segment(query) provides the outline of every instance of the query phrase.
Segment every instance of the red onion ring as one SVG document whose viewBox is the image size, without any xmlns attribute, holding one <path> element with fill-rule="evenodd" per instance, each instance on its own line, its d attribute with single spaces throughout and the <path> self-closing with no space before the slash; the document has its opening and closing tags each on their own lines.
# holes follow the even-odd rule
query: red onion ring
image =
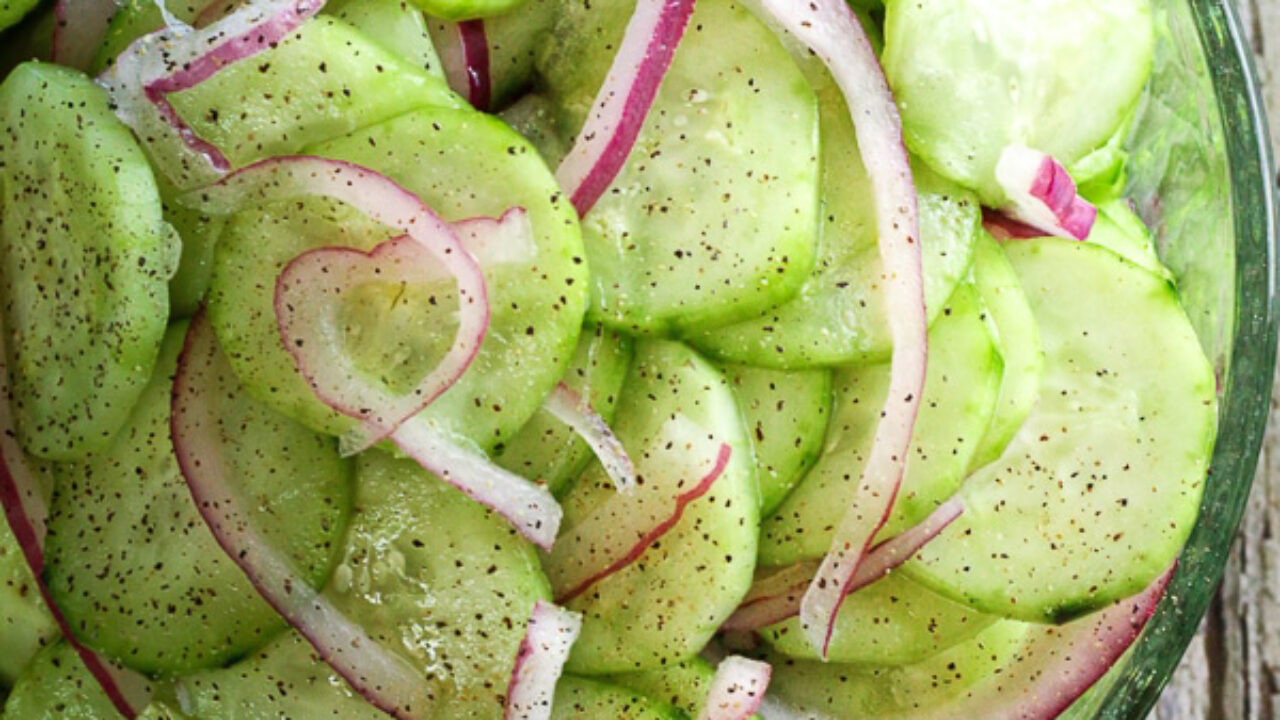
<svg viewBox="0 0 1280 720">
<path fill-rule="evenodd" d="M 585 398 L 562 383 L 557 386 L 543 406 L 545 410 L 570 427 L 590 446 L 619 491 L 624 492 L 634 489 L 636 485 L 636 470 L 626 450 L 603 418 L 591 408 Z"/>
<path fill-rule="evenodd" d="M 639 0 L 612 65 L 581 131 L 556 173 L 557 180 L 569 195 L 580 216 L 585 216 L 612 183 L 625 164 L 640 133 L 694 10 L 695 0 Z"/>
<path fill-rule="evenodd" d="M 440 21 L 440 25 L 450 36 L 439 49 L 447 80 L 454 91 L 466 97 L 475 109 L 485 112 L 491 111 L 493 82 L 490 51 L 484 19 L 475 19 L 460 22 Z"/>
<path fill-rule="evenodd" d="M 916 188 L 904 143 L 899 112 L 876 55 L 855 13 L 844 0 L 749 0 L 763 17 L 798 39 L 824 62 L 843 92 L 853 120 L 861 155 L 873 186 L 879 232 L 879 248 L 884 270 L 886 306 L 893 309 L 888 318 L 893 347 L 889 390 L 864 471 L 859 491 L 836 531 L 832 547 L 801 604 L 802 628 L 820 654 L 825 658 L 838 612 L 874 539 L 890 515 L 900 487 L 925 384 L 928 347 Z"/>
<path fill-rule="evenodd" d="M 120 5 L 114 0 L 57 0 L 54 6 L 55 19 L 52 37 L 51 58 L 53 62 L 86 71 L 92 63 L 106 35 L 112 16 Z"/>
<path fill-rule="evenodd" d="M 729 656 L 718 665 L 706 702 L 697 720 L 750 720 L 756 713 L 763 702 L 772 674 L 772 667 L 766 663 L 737 656 Z"/>
<path fill-rule="evenodd" d="M 46 534 L 48 510 L 38 481 L 26 462 L 26 455 L 18 443 L 10 406 L 11 396 L 5 351 L 0 340 L 0 506 L 30 569 L 42 599 L 62 633 L 118 712 L 130 720 L 134 720 L 150 702 L 151 689 L 145 677 L 119 666 L 92 651 L 78 641 L 68 620 L 56 603 L 43 578 L 45 563 L 43 545 Z M 0 327 L 0 338 L 5 336 Z"/>
<path fill-rule="evenodd" d="M 1003 210 L 1006 215 L 1040 231 L 1039 236 L 1050 236 L 1083 241 L 1088 238 L 1098 214 L 1097 209 L 1078 194 L 1076 185 L 1065 168 L 1050 155 L 1021 146 L 1009 146 L 1004 149 L 996 168 L 996 179 L 1010 199 L 1010 205 Z"/>
<path fill-rule="evenodd" d="M 656 472 L 634 491 L 612 495 L 583 520 L 557 540 L 544 568 L 560 603 L 568 602 L 599 582 L 628 566 L 679 522 L 689 504 L 704 496 L 727 468 L 732 452 L 731 446 L 708 438 L 689 420 L 679 417 L 668 422 L 645 456 L 650 458 L 663 454 L 675 454 L 677 458 L 702 457 L 705 470 L 699 479 L 680 472 Z"/>
<path fill-rule="evenodd" d="M 581 630 L 582 619 L 580 615 L 539 600 L 532 610 L 526 634 L 518 650 L 516 661 L 508 687 L 503 720 L 550 720 L 556 686 L 571 649 Z"/>
<path fill-rule="evenodd" d="M 804 561 L 775 572 L 756 581 L 737 610 L 721 627 L 721 631 L 732 632 L 753 631 L 781 622 L 797 615 L 801 610 L 801 599 L 820 567 L 817 561 Z M 963 514 L 965 508 L 961 499 L 955 498 L 940 506 L 925 521 L 893 538 L 878 545 L 862 560 L 852 581 L 848 585 L 847 594 L 852 594 L 880 580 L 909 560 Z"/>
<path fill-rule="evenodd" d="M 237 384 L 234 374 L 220 349 L 206 314 L 202 312 L 191 322 L 180 358 L 172 392 L 171 433 L 178 463 L 196 506 L 223 551 L 241 569 L 261 596 L 315 647 L 320 656 L 363 698 L 399 720 L 422 720 L 415 709 L 429 707 L 421 677 L 408 663 L 388 651 L 308 584 L 287 559 L 260 536 L 234 484 L 234 477 L 223 462 L 221 422 L 209 405 L 209 397 Z"/>
</svg>

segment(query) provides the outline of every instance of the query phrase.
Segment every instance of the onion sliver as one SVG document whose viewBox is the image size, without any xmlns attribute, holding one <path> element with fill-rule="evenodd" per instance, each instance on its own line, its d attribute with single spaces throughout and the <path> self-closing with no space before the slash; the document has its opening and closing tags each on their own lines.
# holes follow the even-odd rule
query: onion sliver
<svg viewBox="0 0 1280 720">
<path fill-rule="evenodd" d="M 982 216 L 984 229 L 994 238 L 1001 241 L 1022 240 L 1045 237 L 1045 233 L 1020 221 L 1014 219 L 997 210 L 984 207 Z"/>
<path fill-rule="evenodd" d="M 650 471 L 648 475 L 641 475 L 635 491 L 612 494 L 579 523 L 558 539 L 544 568 L 560 603 L 564 603 L 576 597 L 598 582 L 628 566 L 678 523 L 688 505 L 706 494 L 727 468 L 732 452 L 731 446 L 709 437 L 685 416 L 678 416 L 665 424 L 656 439 L 643 456 Z M 695 463 L 690 463 L 689 458 L 701 458 Z"/>
<path fill-rule="evenodd" d="M 1004 148 L 996 168 L 996 179 L 1009 198 L 1010 204 L 1002 210 L 1009 217 L 1039 230 L 1041 236 L 1050 236 L 1083 241 L 1087 239 L 1097 218 L 1098 210 L 1078 194 L 1076 185 L 1065 168 L 1050 155 L 1021 146 L 1014 145 Z"/>
<path fill-rule="evenodd" d="M 488 328 L 489 308 L 485 278 L 477 260 L 461 242 L 455 230 L 416 196 L 382 174 L 353 164 L 320 157 L 292 156 L 267 159 L 232 173 L 211 186 L 186 195 L 187 204 L 214 214 L 229 214 L 256 203 L 319 195 L 347 203 L 377 222 L 404 233 L 413 241 L 393 240 L 366 254 L 348 249 L 322 249 L 300 256 L 281 274 L 276 291 L 276 312 L 284 342 L 320 399 L 341 412 L 361 421 L 364 425 L 344 440 L 344 448 L 359 451 L 387 438 L 399 426 L 450 387 L 470 365 Z M 347 359 L 340 358 L 335 297 L 348 284 L 376 274 L 385 266 L 411 277 L 415 266 L 428 279 L 434 276 L 426 260 L 431 257 L 457 280 L 459 295 L 459 326 L 453 345 L 442 362 L 414 390 L 402 395 L 389 393 L 361 380 Z"/>
<path fill-rule="evenodd" d="M 254 0 L 204 28 L 196 29 L 186 26 L 169 26 L 143 36 L 130 45 L 98 80 L 110 93 L 118 117 L 143 139 L 162 138 L 177 134 L 185 151 L 179 166 L 164 168 L 171 180 L 180 187 L 204 186 L 230 171 L 230 163 L 219 149 L 196 135 L 168 101 L 167 96 L 200 84 L 228 66 L 273 48 L 323 7 L 325 0 Z"/>
<path fill-rule="evenodd" d="M 443 25 L 457 35 L 456 41 L 449 42 L 442 52 L 442 59 L 446 76 L 452 89 L 467 98 L 469 103 L 476 109 L 486 112 L 490 111 L 492 102 L 492 73 L 490 51 L 484 19 L 474 19 L 455 23 L 444 21 Z"/>
<path fill-rule="evenodd" d="M 69 622 L 56 603 L 44 581 L 44 557 L 43 546 L 46 534 L 48 510 L 37 478 L 27 463 L 25 454 L 18 442 L 10 407 L 11 397 L 5 351 L 0 339 L 0 505 L 33 577 L 40 595 L 58 627 L 118 712 L 130 720 L 136 718 L 149 703 L 152 690 L 146 678 L 119 666 L 93 652 L 78 641 Z M 0 338 L 4 337 L 3 327 L 0 327 Z"/>
<path fill-rule="evenodd" d="M 57 0 L 54 6 L 55 21 L 52 38 L 51 59 L 56 63 L 82 70 L 88 70 L 107 32 L 111 18 L 120 5 L 114 0 Z"/>
<path fill-rule="evenodd" d="M 585 216 L 597 202 L 624 166 L 639 135 L 694 11 L 695 0 L 639 0 L 627 27 L 622 42 L 577 139 L 557 170 L 556 177 L 571 199 L 580 216 Z"/>
<path fill-rule="evenodd" d="M 844 0 L 749 0 L 765 20 L 796 38 L 821 59 L 836 80 L 848 104 L 862 158 L 873 188 L 877 219 L 889 327 L 894 346 L 888 393 L 856 496 L 835 533 L 833 544 L 801 604 L 802 627 L 812 644 L 825 658 L 836 618 L 864 556 L 891 513 L 902 479 L 924 387 L 928 354 L 927 328 L 916 188 L 904 143 L 899 112 L 877 57 L 855 13 Z"/>
<path fill-rule="evenodd" d="M 591 408 L 585 398 L 561 382 L 554 390 L 543 406 L 548 412 L 570 427 L 590 446 L 619 491 L 630 491 L 636 486 L 636 470 L 628 454 L 605 420 Z"/>
<path fill-rule="evenodd" d="M 508 688 L 503 720 L 550 720 L 552 707 L 556 686 L 573 645 L 580 633 L 582 620 L 580 615 L 543 601 L 538 601 L 532 611 L 525 636 L 518 650 L 516 661 Z"/>
<path fill-rule="evenodd" d="M 698 720 L 748 720 L 754 716 L 763 702 L 772 674 L 772 667 L 766 663 L 737 656 L 729 656 L 720 663 L 713 679 L 709 693 Z"/>
<path fill-rule="evenodd" d="M 754 631 L 785 620 L 798 614 L 801 609 L 801 599 L 819 569 L 818 561 L 803 561 L 779 570 L 756 581 L 737 610 L 723 625 L 721 629 L 728 632 Z M 964 504 L 959 498 L 953 498 L 936 509 L 926 520 L 889 540 L 879 544 L 862 560 L 853 579 L 846 588 L 846 595 L 854 593 L 881 579 L 910 559 L 964 513 Z"/>
<path fill-rule="evenodd" d="M 414 713 L 429 706 L 422 677 L 405 661 L 388 651 L 308 584 L 290 561 L 259 534 L 239 495 L 232 472 L 224 463 L 223 450 L 235 428 L 224 428 L 210 405 L 211 397 L 237 382 L 226 358 L 222 355 L 208 317 L 202 312 L 191 322 L 174 381 L 172 397 L 171 432 L 177 461 L 196 506 L 223 551 L 241 569 L 261 596 L 314 646 L 319 655 L 358 693 L 375 706 L 401 720 L 423 720 Z"/>
</svg>

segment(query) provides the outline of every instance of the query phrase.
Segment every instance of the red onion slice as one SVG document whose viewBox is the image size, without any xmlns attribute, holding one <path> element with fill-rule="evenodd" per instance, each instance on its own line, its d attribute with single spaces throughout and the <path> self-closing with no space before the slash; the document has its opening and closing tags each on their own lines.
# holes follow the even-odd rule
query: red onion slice
<svg viewBox="0 0 1280 720">
<path fill-rule="evenodd" d="M 596 583 L 628 566 L 678 523 L 689 504 L 704 496 L 726 469 L 732 453 L 730 446 L 708 437 L 689 419 L 679 416 L 667 423 L 644 456 L 651 471 L 640 480 L 636 491 L 613 494 L 583 520 L 557 540 L 544 568 L 560 603 L 572 600 Z M 691 466 L 690 457 L 702 460 Z"/>
<path fill-rule="evenodd" d="M 772 667 L 766 663 L 737 656 L 729 656 L 720 663 L 715 674 L 706 702 L 697 720 L 750 720 L 761 706 L 772 675 Z"/>
<path fill-rule="evenodd" d="M 639 0 L 612 65 L 581 131 L 556 173 L 557 180 L 569 195 L 580 216 L 585 216 L 612 183 L 625 164 L 643 126 L 694 10 L 695 0 Z"/>
<path fill-rule="evenodd" d="M 546 488 L 499 467 L 478 451 L 466 448 L 458 439 L 432 425 L 430 421 L 415 416 L 404 422 L 389 438 L 402 453 L 476 501 L 492 509 L 509 522 L 526 538 L 545 550 L 550 551 L 558 536 L 563 510 Z"/>
<path fill-rule="evenodd" d="M 1172 567 L 1139 595 L 1117 603 L 1102 611 L 1062 626 L 1043 626 L 1035 629 L 1016 662 L 1004 667 L 999 675 L 954 702 L 919 716 L 921 720 L 968 720 L 979 717 L 989 720 L 1052 720 L 1058 717 L 1107 673 L 1137 639 L 1156 610 L 1174 573 Z"/>
<path fill-rule="evenodd" d="M 876 55 L 855 13 L 844 0 L 749 0 L 763 16 L 799 40 L 824 62 L 843 92 L 852 117 L 863 162 L 873 186 L 879 232 L 879 249 L 883 266 L 888 322 L 894 347 L 888 393 L 856 498 L 836 531 L 832 547 L 802 602 L 802 625 L 811 642 L 825 658 L 839 609 L 873 540 L 890 515 L 902 479 L 924 387 L 928 353 L 927 329 L 916 190 L 903 138 L 900 115 Z"/>
<path fill-rule="evenodd" d="M 198 509 L 223 551 L 245 574 L 264 599 L 317 649 L 318 654 L 358 693 L 374 705 L 400 720 L 424 720 L 415 713 L 430 706 L 421 676 L 407 662 L 389 652 L 307 583 L 288 559 L 266 541 L 257 530 L 235 485 L 235 478 L 223 461 L 223 448 L 229 440 L 209 400 L 237 382 L 228 362 L 220 351 L 211 325 L 203 311 L 191 322 L 174 381 L 172 400 L 171 431 L 177 461 Z"/>
<path fill-rule="evenodd" d="M 984 229 L 994 238 L 1001 241 L 1008 241 L 1032 239 L 1045 237 L 1044 233 L 1037 229 L 1010 217 L 999 211 L 984 207 L 982 216 Z"/>
<path fill-rule="evenodd" d="M 109 27 L 111 18 L 120 5 L 114 0 L 57 0 L 54 6 L 55 19 L 52 38 L 51 58 L 53 62 L 86 71 L 92 63 Z"/>
<path fill-rule="evenodd" d="M 438 216 L 421 199 L 382 174 L 356 165 L 320 157 L 292 156 L 267 159 L 230 174 L 213 185 L 187 195 L 189 203 L 211 213 L 228 214 L 251 203 L 318 195 L 348 203 L 374 220 L 406 234 L 413 241 L 393 240 L 367 255 L 350 249 L 320 249 L 297 258 L 279 277 L 276 292 L 276 311 L 284 343 L 319 397 L 328 405 L 363 422 L 363 427 L 344 439 L 344 449 L 357 452 L 387 438 L 398 426 L 452 386 L 474 359 L 489 324 L 489 308 L 486 281 L 477 260 L 462 244 L 454 228 Z M 457 280 L 459 292 L 459 326 L 453 346 L 442 362 L 418 387 L 406 395 L 394 395 L 360 380 L 350 360 L 336 351 L 342 345 L 336 316 L 338 296 L 351 284 L 378 277 L 384 270 L 402 280 L 435 276 L 426 261 L 431 257 Z M 510 222 L 519 223 L 519 215 L 511 215 Z"/>
<path fill-rule="evenodd" d="M 548 412 L 570 427 L 590 446 L 619 491 L 625 492 L 634 489 L 636 482 L 636 470 L 626 450 L 603 418 L 591 408 L 585 398 L 562 383 L 557 386 L 543 406 Z"/>
<path fill-rule="evenodd" d="M 110 93 L 118 117 L 133 129 L 137 136 L 153 143 L 175 135 L 181 140 L 179 162 L 173 167 L 165 166 L 165 170 L 179 187 L 193 187 L 213 182 L 230 170 L 230 163 L 218 148 L 196 136 L 168 101 L 168 95 L 200 84 L 227 66 L 273 48 L 323 7 L 325 0 L 254 0 L 206 27 L 170 26 L 143 36 L 130 45 L 98 80 Z"/>
<path fill-rule="evenodd" d="M 490 52 L 486 28 L 482 18 L 459 22 L 441 21 L 441 26 L 454 35 L 440 50 L 446 77 L 452 90 L 467 98 L 469 103 L 476 109 L 486 112 L 490 111 L 492 102 L 492 80 Z"/>
<path fill-rule="evenodd" d="M 11 399 L 9 376 L 3 344 L 0 340 L 0 506 L 31 572 L 42 600 L 67 641 L 71 645 L 118 712 L 130 720 L 134 720 L 150 702 L 152 690 L 146 678 L 119 666 L 93 652 L 78 641 L 69 622 L 56 603 L 43 579 L 45 560 L 43 550 L 48 512 L 39 481 L 27 463 L 25 454 L 18 442 L 10 405 Z M 5 336 L 0 326 L 0 338 Z"/>
<path fill-rule="evenodd" d="M 1040 236 L 1050 236 L 1083 241 L 1087 239 L 1097 218 L 1098 209 L 1078 195 L 1076 185 L 1065 168 L 1050 155 L 1021 146 L 1005 147 L 996 168 L 996 179 L 1010 199 L 1010 205 L 1003 210 L 1005 214 L 1040 231 Z"/>
<path fill-rule="evenodd" d="M 533 609 L 526 634 L 519 648 L 513 673 L 508 688 L 503 720 L 550 720 L 556 686 L 571 649 L 581 630 L 582 619 L 580 615 L 539 600 Z"/>
<path fill-rule="evenodd" d="M 801 598 L 812 582 L 820 566 L 817 561 L 804 561 L 778 571 L 756 581 L 737 610 L 724 624 L 721 629 L 727 632 L 754 631 L 793 617 L 801 611 Z M 847 589 L 846 596 L 880 580 L 909 560 L 963 514 L 965 508 L 961 499 L 955 498 L 940 506 L 925 521 L 893 538 L 878 545 L 863 559 Z"/>
</svg>

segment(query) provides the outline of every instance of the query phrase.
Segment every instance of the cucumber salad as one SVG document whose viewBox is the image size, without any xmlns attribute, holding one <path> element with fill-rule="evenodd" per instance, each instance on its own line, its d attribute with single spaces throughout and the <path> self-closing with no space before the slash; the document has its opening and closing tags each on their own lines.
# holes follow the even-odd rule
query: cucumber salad
<svg viewBox="0 0 1280 720">
<path fill-rule="evenodd" d="M 2 720 L 943 720 L 1056 719 L 1125 655 L 1157 608 L 1197 516 L 1217 431 L 1218 384 L 1149 231 L 1125 197 L 1128 136 L 1151 73 L 1156 33 L 1148 0 L 0 0 L 0 654 Z"/>
</svg>

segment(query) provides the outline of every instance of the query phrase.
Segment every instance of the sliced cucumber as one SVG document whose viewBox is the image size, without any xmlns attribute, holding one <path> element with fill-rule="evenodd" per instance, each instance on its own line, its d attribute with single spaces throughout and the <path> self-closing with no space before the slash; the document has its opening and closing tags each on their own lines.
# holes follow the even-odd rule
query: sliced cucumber
<svg viewBox="0 0 1280 720">
<path fill-rule="evenodd" d="M 967 283 L 955 292 L 930 334 L 930 358 L 923 402 L 903 483 L 893 514 L 879 537 L 885 540 L 918 523 L 955 492 L 961 484 L 995 409 L 1002 373 L 1001 359 L 983 317 L 984 311 L 975 290 Z M 763 524 L 759 557 L 763 565 L 784 566 L 804 559 L 821 558 L 829 551 L 835 528 L 843 518 L 860 483 L 863 464 L 873 438 L 888 385 L 889 367 L 885 364 L 844 369 L 836 373 L 834 410 L 823 456 L 795 490 Z"/>
<path fill-rule="evenodd" d="M 312 646 L 295 632 L 288 632 L 251 656 L 227 668 L 197 673 L 178 681 L 178 694 L 183 700 L 183 709 L 198 720 L 318 720 L 325 718 L 348 720 L 385 720 L 388 716 L 358 695 L 325 663 L 315 656 Z"/>
<path fill-rule="evenodd" d="M 616 686 L 588 679 L 565 676 L 558 682 L 552 708 L 551 720 L 678 720 L 678 714 L 649 698 Z"/>
<path fill-rule="evenodd" d="M 753 449 L 757 480 L 760 487 L 762 515 L 772 512 L 800 481 L 821 455 L 832 406 L 832 378 L 829 370 L 814 370 L 790 372 L 744 366 L 727 366 L 725 372 L 735 391 Z"/>
<path fill-rule="evenodd" d="M 616 412 L 615 431 L 626 448 L 632 449 L 639 476 L 645 476 L 647 456 L 635 454 L 652 445 L 669 418 L 682 414 L 709 435 L 733 448 L 729 466 L 706 495 L 687 506 L 681 521 L 630 565 L 596 584 L 567 605 L 585 616 L 582 632 L 573 649 L 568 665 L 572 672 L 594 675 L 654 669 L 695 656 L 737 605 L 751 584 L 757 544 L 758 495 L 746 432 L 730 386 L 719 371 L 686 346 L 670 341 L 643 341 L 639 345 Z M 576 482 L 562 500 L 565 513 L 562 536 L 617 490 L 597 465 Z M 691 457 L 689 461 L 703 468 L 707 458 Z"/>
<path fill-rule="evenodd" d="M 701 0 L 627 164 L 583 223 L 593 281 L 592 316 L 629 331 L 657 333 L 722 324 L 748 318 L 793 296 L 812 269 L 819 230 L 818 116 L 814 94 L 777 37 L 744 7 L 727 0 Z M 636 0 L 562 0 L 556 22 L 538 67 L 561 114 L 558 126 L 570 140 L 581 128 L 614 57 Z"/>
<path fill-rule="evenodd" d="M 1002 457 L 970 478 L 962 490 L 966 513 L 904 567 L 917 579 L 939 592 L 989 613 L 1040 622 L 1066 621 L 1142 590 L 1173 563 L 1196 519 L 1216 431 L 1215 376 L 1171 285 L 1098 246 L 1046 239 L 1008 244 L 1005 249 L 1022 281 L 1038 323 L 1047 361 L 1038 405 Z"/>
<path fill-rule="evenodd" d="M 922 661 L 976 636 L 998 620 L 994 616 L 984 615 L 945 598 L 910 580 L 902 573 L 895 572 L 849 596 L 841 609 L 829 649 L 829 662 L 865 665 L 900 666 Z M 764 629 L 762 636 L 777 650 L 793 659 L 820 660 L 818 654 L 804 634 L 797 617 Z"/>
<path fill-rule="evenodd" d="M 495 265 L 486 269 L 492 316 L 487 338 L 469 372 L 426 411 L 426 416 L 459 435 L 489 448 L 511 436 L 532 417 L 571 361 L 583 321 L 587 280 L 580 231 L 572 209 L 542 161 L 527 143 L 498 120 L 469 110 L 425 108 L 325 145 L 308 148 L 306 152 L 347 160 L 383 172 L 404 185 L 450 221 L 480 216 L 497 217 L 515 205 L 527 208 L 534 230 L 537 252 L 526 262 Z M 300 253 L 323 246 L 345 246 L 368 250 L 389 235 L 352 209 L 317 200 L 274 204 L 241 212 L 230 220 L 217 250 L 209 303 L 211 319 L 239 377 L 258 399 L 316 429 L 339 435 L 353 424 L 318 401 L 281 343 L 273 303 L 275 279 L 286 264 Z M 350 314 L 351 349 L 370 370 L 394 383 L 418 382 L 453 340 L 457 290 L 449 287 L 374 288 L 367 302 L 352 302 Z M 380 291 L 385 302 L 373 307 Z"/>
<path fill-rule="evenodd" d="M 738 324 L 692 335 L 691 342 L 724 361 L 791 369 L 873 362 L 888 358 L 891 346 L 881 288 L 882 274 L 870 181 L 861 162 L 847 105 L 838 88 L 828 79 L 817 84 L 822 115 L 823 159 L 823 216 L 821 250 L 816 266 L 794 299 Z M 916 163 L 914 167 L 919 196 L 926 299 L 932 322 L 957 285 L 967 276 L 975 240 L 980 226 L 980 208 L 974 196 Z"/>
<path fill-rule="evenodd" d="M 978 192 L 984 204 L 999 207 L 1007 200 L 995 178 L 995 167 L 1005 146 L 1021 144 L 1047 153 L 1069 166 L 1106 143 L 1134 109 L 1151 70 L 1155 31 L 1149 0 L 891 0 L 887 4 L 883 64 L 901 111 L 907 145 L 941 174 Z"/>
<path fill-rule="evenodd" d="M 528 0 L 509 12 L 484 19 L 484 28 L 488 46 L 491 89 L 491 109 L 506 108 L 533 83 L 538 50 L 547 42 L 546 36 L 554 24 L 558 8 L 558 0 Z M 429 21 L 429 31 L 439 50 L 445 56 L 463 57 L 465 52 L 462 46 L 457 24 L 432 17 Z"/>
<path fill-rule="evenodd" d="M 606 681 L 639 693 L 657 702 L 663 703 L 682 714 L 685 720 L 698 720 L 709 695 L 716 671 L 715 667 L 700 657 L 673 664 L 661 669 L 608 676 Z"/>
<path fill-rule="evenodd" d="M 540 411 L 513 437 L 498 449 L 495 460 L 501 466 L 524 477 L 545 483 L 553 495 L 563 492 L 568 484 L 582 473 L 593 457 L 593 451 L 573 430 L 545 410 Z M 562 382 L 589 402 L 590 407 L 608 422 L 612 421 L 620 393 L 630 365 L 632 356 L 632 341 L 627 337 L 597 324 L 584 330 L 577 349 Z"/>
<path fill-rule="evenodd" d="M 345 554 L 326 593 L 339 607 L 386 647 L 402 653 L 425 674 L 426 695 L 435 704 L 423 715 L 454 720 L 501 717 L 507 687 L 532 608 L 538 600 L 549 599 L 550 590 L 533 547 L 516 534 L 506 522 L 410 462 L 372 450 L 360 456 L 358 464 L 358 494 Z"/>
<path fill-rule="evenodd" d="M 134 668 L 148 672 L 172 674 L 219 665 L 264 643 L 284 625 L 218 546 L 196 508 L 173 454 L 169 425 L 171 382 L 186 328 L 179 323 L 168 334 L 157 373 L 112 447 L 79 463 L 58 466 L 46 544 L 46 581 L 80 640 Z M 339 458 L 333 440 L 317 435 L 248 399 L 238 388 L 220 388 L 217 395 L 222 426 L 236 429 L 227 439 L 228 462 L 256 502 L 253 510 L 268 521 L 259 523 L 267 540 L 291 558 L 308 582 L 318 586 L 329 576 L 351 504 L 351 469 Z"/>
<path fill-rule="evenodd" d="M 775 658 L 770 694 L 793 710 L 791 716 L 801 720 L 815 720 L 835 718 L 857 718 L 861 720 L 903 720 L 920 717 L 946 717 L 945 708 L 948 703 L 960 699 L 985 682 L 998 682 L 1001 669 L 1018 658 L 1019 653 L 1035 635 L 1028 624 L 1001 620 L 988 627 L 973 638 L 918 663 L 902 666 L 864 666 Z"/>
<path fill-rule="evenodd" d="M 19 675 L 41 648 L 60 636 L 60 631 L 41 598 L 30 569 L 16 539 L 4 518 L 0 514 L 0 692 L 13 685 Z"/>
<path fill-rule="evenodd" d="M 25 15 L 39 4 L 39 0 L 0 0 L 0 31 L 8 28 L 18 23 Z"/>
<path fill-rule="evenodd" d="M 168 282 L 177 264 L 178 246 L 171 228 L 163 221 L 156 182 L 132 134 L 111 112 L 106 93 L 81 73 L 51 65 L 27 62 L 14 70 L 0 87 L 0 200 L 4 203 L 0 229 L 0 260 L 6 348 L 13 385 L 13 406 L 19 439 L 29 452 L 44 459 L 71 461 L 106 447 L 124 422 L 151 374 L 168 317 Z"/>
<path fill-rule="evenodd" d="M 441 80 L 445 79 L 443 67 L 429 33 L 427 20 L 421 12 L 403 0 L 330 0 L 325 7 L 325 12 L 351 25 L 395 53 L 409 64 Z"/>
<path fill-rule="evenodd" d="M 1119 255 L 1130 262 L 1171 283 L 1175 282 L 1174 274 L 1162 263 L 1155 247 L 1151 233 L 1125 200 L 1114 200 L 1100 205 L 1098 218 L 1087 240 L 1091 244 L 1099 245 Z"/>
<path fill-rule="evenodd" d="M 568 143 L 557 133 L 555 108 L 545 96 L 537 93 L 530 93 L 500 113 L 499 116 L 534 146 L 550 167 L 556 167 L 570 149 Z"/>
<path fill-rule="evenodd" d="M 3 717 L 7 720 L 124 720 L 69 643 L 59 641 L 41 651 L 17 682 L 5 704 Z"/>
<path fill-rule="evenodd" d="M 428 14 L 455 21 L 486 17 L 503 14 L 514 10 L 526 2 L 526 0 L 410 0 Z"/>
<path fill-rule="evenodd" d="M 985 316 L 1003 362 L 1003 368 L 998 401 L 992 418 L 969 465 L 971 471 L 996 460 L 1023 424 L 1039 398 L 1044 361 L 1037 325 L 1026 295 L 1015 271 L 998 243 L 983 231 L 975 247 L 975 259 L 972 276 L 986 311 Z"/>
<path fill-rule="evenodd" d="M 162 28 L 165 23 L 155 0 L 122 0 L 112 16 L 102 43 L 89 67 L 89 73 L 95 77 L 114 64 L 116 58 L 139 37 Z M 212 3 L 199 0 L 164 0 L 165 8 L 178 19 L 189 24 L 194 23 L 206 6 Z"/>
</svg>

